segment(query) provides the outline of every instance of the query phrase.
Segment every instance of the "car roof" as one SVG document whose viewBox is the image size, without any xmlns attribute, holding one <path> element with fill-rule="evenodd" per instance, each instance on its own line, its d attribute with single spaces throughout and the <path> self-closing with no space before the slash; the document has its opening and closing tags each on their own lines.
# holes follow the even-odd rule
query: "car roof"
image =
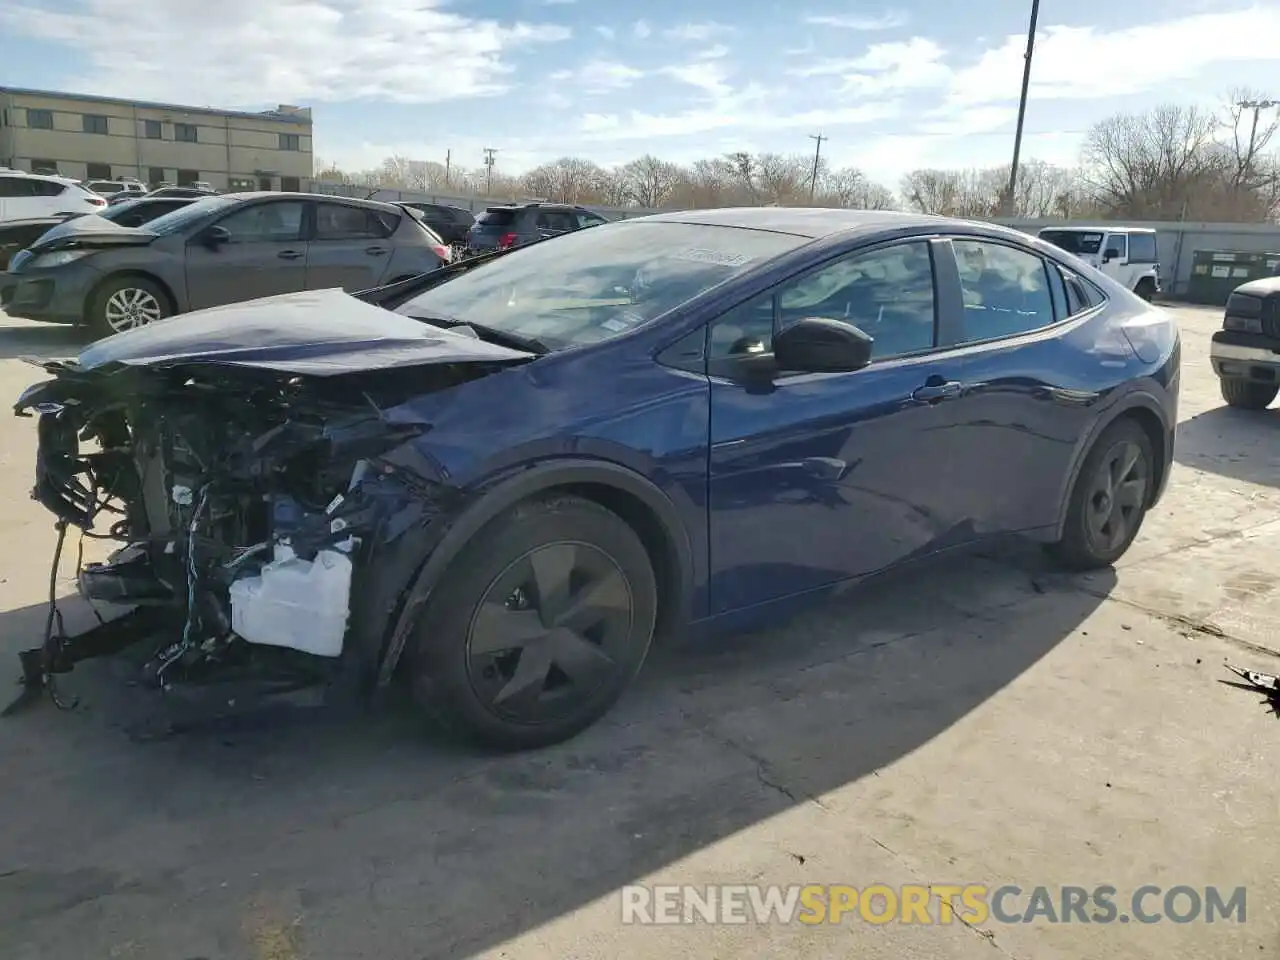
<svg viewBox="0 0 1280 960">
<path fill-rule="evenodd" d="M 1087 232 L 1094 233 L 1103 232 L 1156 234 L 1156 229 L 1145 227 L 1132 227 L 1120 225 L 1106 224 L 1108 225 L 1070 225 L 1054 226 L 1042 228 L 1041 232 Z"/>
<path fill-rule="evenodd" d="M 29 172 L 21 170 L 14 170 L 0 169 L 0 177 L 23 177 L 55 182 L 66 185 L 74 185 L 80 183 L 77 180 L 59 175 L 39 174 Z"/>
<path fill-rule="evenodd" d="M 633 218 L 628 221 L 672 222 L 699 225 L 734 227 L 795 235 L 813 239 L 851 231 L 870 231 L 900 227 L 954 225 L 968 221 L 923 214 L 882 211 L 818 208 L 749 207 L 678 211 Z M 992 224 L 980 224 L 986 229 Z"/>
<path fill-rule="evenodd" d="M 314 193 L 271 191 L 251 191 L 249 192 L 231 192 L 220 194 L 210 194 L 211 197 L 215 196 L 245 201 L 272 198 L 332 202 L 400 214 L 402 208 L 395 202 L 382 201 Z"/>
</svg>

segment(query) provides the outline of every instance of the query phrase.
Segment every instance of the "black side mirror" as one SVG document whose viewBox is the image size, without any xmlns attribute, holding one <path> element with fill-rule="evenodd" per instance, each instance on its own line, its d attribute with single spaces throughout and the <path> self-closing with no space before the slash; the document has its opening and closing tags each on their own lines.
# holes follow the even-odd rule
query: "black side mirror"
<svg viewBox="0 0 1280 960">
<path fill-rule="evenodd" d="M 1114 248 L 1107 248 L 1104 253 L 1103 260 L 1104 263 L 1120 257 L 1119 249 Z"/>
<path fill-rule="evenodd" d="M 216 250 L 219 246 L 230 241 L 230 233 L 224 228 L 220 226 L 211 226 L 203 230 L 199 235 L 199 241 L 205 246 L 212 250 Z"/>
<path fill-rule="evenodd" d="M 799 320 L 786 327 L 773 337 L 773 358 L 779 370 L 806 372 L 852 372 L 867 366 L 872 357 L 873 338 L 852 324 L 828 318 L 814 317 Z"/>
</svg>

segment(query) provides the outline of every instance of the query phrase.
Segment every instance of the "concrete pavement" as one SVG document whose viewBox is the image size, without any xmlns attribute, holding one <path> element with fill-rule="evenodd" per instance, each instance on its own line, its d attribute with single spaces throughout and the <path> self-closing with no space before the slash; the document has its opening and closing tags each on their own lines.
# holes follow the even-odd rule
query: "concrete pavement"
<svg viewBox="0 0 1280 960">
<path fill-rule="evenodd" d="M 1274 596 L 1280 556 L 1280 409 L 1250 417 L 1223 409 L 1206 356 L 1214 312 L 1176 308 L 1184 339 L 1183 420 L 1171 490 L 1117 570 L 1078 578 L 1052 572 L 1034 550 L 950 563 L 864 590 L 787 626 L 695 653 L 657 655 L 620 707 L 600 725 L 563 747 L 514 758 L 480 757 L 425 737 L 407 710 L 349 724 L 311 720 L 136 742 L 119 726 L 93 670 L 67 679 L 83 706 L 69 713 L 43 708 L 0 722 L 0 956 L 7 960 L 96 957 L 138 960 L 434 960 L 438 958 L 770 957 L 821 958 L 1229 958 L 1280 956 L 1280 725 L 1250 694 L 1221 685 L 1223 661 L 1280 671 L 1280 622 Z M 1141 885 L 1247 887 L 1246 923 L 867 925 L 622 926 L 619 888 L 627 883 L 723 883 L 1115 885 L 1120 903 Z M 0 672 L 39 637 L 53 536 L 48 516 L 27 498 L 34 438 L 32 421 L 0 418 L 0 527 L 10 548 L 0 563 Z M 12 397 L 40 372 L 11 360 L 17 353 L 73 350 L 68 332 L 0 319 L 0 395 Z"/>
</svg>

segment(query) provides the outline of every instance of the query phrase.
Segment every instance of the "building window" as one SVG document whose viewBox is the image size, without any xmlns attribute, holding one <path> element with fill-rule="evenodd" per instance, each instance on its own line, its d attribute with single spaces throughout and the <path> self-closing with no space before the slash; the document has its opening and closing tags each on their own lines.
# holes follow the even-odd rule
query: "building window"
<svg viewBox="0 0 1280 960">
<path fill-rule="evenodd" d="M 148 181 L 151 185 L 155 186 L 165 181 L 165 168 L 148 168 Z"/>
<path fill-rule="evenodd" d="M 83 115 L 82 120 L 84 133 L 105 135 L 109 133 L 108 120 L 107 116 L 97 115 Z"/>
<path fill-rule="evenodd" d="M 31 159 L 31 172 L 37 174 L 54 175 L 58 175 L 58 169 L 57 162 L 53 160 L 43 159 Z"/>
<path fill-rule="evenodd" d="M 198 141 L 197 132 L 197 128 L 194 124 L 174 123 L 174 141 L 194 143 Z"/>
<path fill-rule="evenodd" d="M 297 134 L 291 134 L 281 133 L 279 136 L 279 149 L 282 151 L 298 151 L 301 149 L 300 144 L 300 136 Z"/>
<path fill-rule="evenodd" d="M 180 170 L 177 171 L 177 182 L 179 186 L 191 187 L 200 179 L 199 171 L 193 170 Z"/>
<path fill-rule="evenodd" d="M 27 127 L 34 129 L 44 129 L 49 130 L 53 129 L 53 114 L 51 110 L 38 109 L 27 109 Z"/>
<path fill-rule="evenodd" d="M 252 191 L 256 188 L 254 180 L 247 178 L 237 178 L 233 177 L 229 179 L 229 190 L 232 192 Z"/>
<path fill-rule="evenodd" d="M 300 192 L 300 179 L 296 177 L 282 177 L 280 190 L 284 192 Z"/>
<path fill-rule="evenodd" d="M 92 180 L 112 180 L 111 166 L 109 164 L 95 163 L 87 163 L 87 179 Z"/>
<path fill-rule="evenodd" d="M 162 125 L 160 120 L 144 120 L 144 134 L 145 138 L 155 140 L 162 139 Z"/>
</svg>

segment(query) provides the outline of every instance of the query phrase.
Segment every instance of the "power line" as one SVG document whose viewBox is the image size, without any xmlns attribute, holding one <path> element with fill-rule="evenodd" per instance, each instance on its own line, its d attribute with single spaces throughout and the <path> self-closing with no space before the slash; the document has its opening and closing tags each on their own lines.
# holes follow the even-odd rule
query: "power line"
<svg viewBox="0 0 1280 960">
<path fill-rule="evenodd" d="M 496 162 L 495 156 L 498 151 L 494 148 L 486 147 L 483 150 L 485 156 L 484 163 L 486 170 L 486 194 L 491 193 L 493 168 Z"/>
<path fill-rule="evenodd" d="M 821 145 L 824 139 L 830 139 L 820 133 L 815 135 L 807 135 L 815 141 L 815 152 L 811 177 L 809 196 L 810 203 L 813 203 L 816 187 L 816 181 L 819 165 Z"/>
<path fill-rule="evenodd" d="M 1274 100 L 1244 100 L 1236 103 L 1236 106 L 1244 110 L 1252 110 L 1253 114 L 1250 132 L 1248 149 L 1245 158 L 1245 169 L 1242 173 L 1252 174 L 1255 147 L 1260 114 L 1262 110 L 1280 107 L 1280 101 Z"/>
</svg>

